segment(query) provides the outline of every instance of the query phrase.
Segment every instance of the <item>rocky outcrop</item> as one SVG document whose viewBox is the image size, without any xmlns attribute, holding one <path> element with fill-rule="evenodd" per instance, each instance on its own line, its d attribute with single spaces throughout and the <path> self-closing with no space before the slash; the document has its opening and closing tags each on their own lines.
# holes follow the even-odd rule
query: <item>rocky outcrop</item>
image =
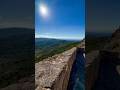
<svg viewBox="0 0 120 90">
<path fill-rule="evenodd" d="M 106 44 L 102 50 L 94 51 L 91 52 L 86 55 L 86 90 L 120 90 L 120 84 L 119 86 L 120 80 L 120 28 L 118 29 L 117 29 L 115 33 L 113 33 L 111 38 L 110 39 L 109 43 Z"/>
<path fill-rule="evenodd" d="M 46 59 L 40 62 L 35 64 L 35 78 L 36 86 L 36 90 L 66 90 L 67 88 L 68 83 L 69 79 L 72 66 L 72 65 L 74 61 L 76 56 L 76 52 L 77 48 L 72 48 L 72 49 L 65 52 L 61 54 L 56 55 Z"/>
<path fill-rule="evenodd" d="M 111 39 L 110 40 L 109 44 L 105 45 L 104 50 L 110 50 L 114 52 L 120 52 L 120 26 L 112 35 Z"/>
</svg>

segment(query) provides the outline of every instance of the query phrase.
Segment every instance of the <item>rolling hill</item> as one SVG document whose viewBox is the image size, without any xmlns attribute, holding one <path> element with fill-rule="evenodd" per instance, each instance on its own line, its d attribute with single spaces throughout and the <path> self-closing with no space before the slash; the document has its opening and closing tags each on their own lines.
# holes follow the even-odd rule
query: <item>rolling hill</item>
<svg viewBox="0 0 120 90">
<path fill-rule="evenodd" d="M 14 83 L 18 82 L 19 80 L 19 79 L 27 77 L 31 75 L 32 74 L 34 74 L 34 31 L 33 29 L 21 28 L 4 28 L 2 29 L 1 27 L 0 32 L 0 88 L 2 88 Z"/>
<path fill-rule="evenodd" d="M 38 62 L 46 58 L 54 55 L 60 53 L 69 49 L 76 46 L 80 43 L 80 41 L 70 40 L 63 40 L 55 39 L 41 38 L 36 38 L 35 41 L 35 54 L 36 62 Z"/>
</svg>

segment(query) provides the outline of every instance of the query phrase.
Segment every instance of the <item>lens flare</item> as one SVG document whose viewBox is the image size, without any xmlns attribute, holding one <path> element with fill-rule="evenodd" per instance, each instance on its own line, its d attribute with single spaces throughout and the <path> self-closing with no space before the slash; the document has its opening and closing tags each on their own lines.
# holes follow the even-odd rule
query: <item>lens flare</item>
<svg viewBox="0 0 120 90">
<path fill-rule="evenodd" d="M 41 16 L 46 17 L 48 16 L 48 9 L 46 5 L 42 4 L 40 4 L 39 7 L 39 12 Z"/>
</svg>

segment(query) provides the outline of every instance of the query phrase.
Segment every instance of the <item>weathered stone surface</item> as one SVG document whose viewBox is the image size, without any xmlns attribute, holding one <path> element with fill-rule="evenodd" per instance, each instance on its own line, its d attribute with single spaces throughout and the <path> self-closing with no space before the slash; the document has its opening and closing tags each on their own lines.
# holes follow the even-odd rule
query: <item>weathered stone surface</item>
<svg viewBox="0 0 120 90">
<path fill-rule="evenodd" d="M 72 48 L 72 49 L 65 52 L 61 54 L 55 55 L 40 62 L 35 64 L 35 78 L 36 86 L 36 90 L 65 90 L 67 89 L 67 85 L 68 83 L 69 77 L 73 62 L 74 62 L 76 54 L 76 48 Z"/>
<path fill-rule="evenodd" d="M 85 39 L 79 44 L 78 48 L 84 48 L 85 50 Z"/>
<path fill-rule="evenodd" d="M 97 51 L 93 51 L 87 54 L 86 57 L 86 66 L 85 64 L 86 70 L 86 90 L 91 90 L 91 89 L 93 86 L 97 77 L 97 76 L 99 69 L 99 58 L 98 60 L 99 55 L 99 51 L 95 50 Z"/>
<path fill-rule="evenodd" d="M 116 69 L 119 75 L 120 75 L 120 65 L 116 66 Z"/>
<path fill-rule="evenodd" d="M 87 67 L 92 64 L 97 57 L 98 57 L 99 53 L 99 52 L 100 51 L 96 50 L 94 51 L 93 51 L 87 54 L 86 57 L 86 65 L 85 66 Z"/>
</svg>

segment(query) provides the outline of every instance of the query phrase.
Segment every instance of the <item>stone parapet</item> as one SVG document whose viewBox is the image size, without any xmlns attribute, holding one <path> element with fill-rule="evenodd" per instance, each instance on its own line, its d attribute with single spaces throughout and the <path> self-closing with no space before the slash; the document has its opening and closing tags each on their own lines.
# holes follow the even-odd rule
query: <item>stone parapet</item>
<svg viewBox="0 0 120 90">
<path fill-rule="evenodd" d="M 36 86 L 36 90 L 66 90 L 67 88 L 68 83 L 69 79 L 72 66 L 73 63 L 76 57 L 76 54 L 77 48 L 73 48 L 70 50 L 66 51 L 63 53 L 55 55 L 40 62 L 35 64 L 35 78 Z"/>
</svg>

